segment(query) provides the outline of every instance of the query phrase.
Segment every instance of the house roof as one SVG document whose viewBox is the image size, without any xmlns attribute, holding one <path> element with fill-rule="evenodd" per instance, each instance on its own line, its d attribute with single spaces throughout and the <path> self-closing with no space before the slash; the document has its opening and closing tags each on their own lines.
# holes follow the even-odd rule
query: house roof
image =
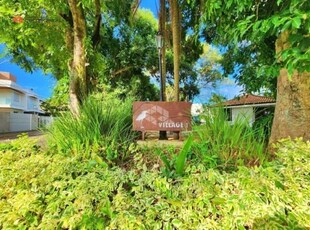
<svg viewBox="0 0 310 230">
<path fill-rule="evenodd" d="M 222 104 L 225 106 L 230 106 L 247 105 L 264 104 L 274 103 L 277 101 L 274 99 L 269 97 L 253 95 L 251 94 L 245 94 L 245 95 L 227 101 Z"/>
</svg>

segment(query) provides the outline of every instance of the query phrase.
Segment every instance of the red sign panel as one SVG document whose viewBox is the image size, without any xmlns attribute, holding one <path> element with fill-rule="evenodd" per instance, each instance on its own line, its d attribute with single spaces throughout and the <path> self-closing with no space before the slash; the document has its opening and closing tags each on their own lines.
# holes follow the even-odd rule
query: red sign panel
<svg viewBox="0 0 310 230">
<path fill-rule="evenodd" d="M 152 131 L 150 130 L 159 131 L 174 131 L 191 130 L 191 103 L 187 102 L 159 102 L 133 102 L 133 129 L 140 131 Z"/>
</svg>

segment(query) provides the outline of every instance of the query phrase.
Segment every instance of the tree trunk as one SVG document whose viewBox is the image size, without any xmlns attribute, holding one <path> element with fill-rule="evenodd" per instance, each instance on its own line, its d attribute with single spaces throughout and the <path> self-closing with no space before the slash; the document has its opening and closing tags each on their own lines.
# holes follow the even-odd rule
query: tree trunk
<svg viewBox="0 0 310 230">
<path fill-rule="evenodd" d="M 181 33 L 180 34 L 181 28 L 181 16 L 179 7 L 178 0 L 170 0 L 171 14 L 172 33 L 173 41 L 173 53 L 174 73 L 174 101 L 179 101 L 180 99 L 180 90 L 179 86 L 180 78 L 180 72 L 179 74 L 180 68 L 180 58 L 181 48 L 180 50 L 181 45 L 181 41 L 180 37 Z M 179 139 L 180 138 L 179 133 L 180 132 L 174 132 L 173 138 L 175 139 Z"/>
<path fill-rule="evenodd" d="M 179 74 L 180 62 L 180 35 L 180 15 L 178 1 L 176 0 L 170 0 L 171 8 L 172 26 L 173 46 L 173 52 L 174 56 L 173 60 L 174 64 L 174 99 L 175 101 L 179 101 L 179 97 L 180 92 L 179 87 L 180 78 Z"/>
<path fill-rule="evenodd" d="M 73 22 L 73 58 L 70 64 L 70 83 L 69 87 L 70 105 L 70 109 L 74 114 L 79 115 L 79 106 L 84 98 L 87 94 L 86 65 L 86 57 L 85 44 L 84 44 L 86 37 L 86 26 L 85 17 L 83 13 L 82 5 L 80 4 L 78 0 L 68 0 L 69 6 L 72 14 Z"/>
<path fill-rule="evenodd" d="M 305 140 L 310 140 L 310 72 L 298 73 L 296 70 L 290 80 L 287 69 L 281 69 L 277 82 L 277 100 L 271 134 L 269 141 L 270 148 L 272 148 L 272 144 L 283 138 L 292 138 L 301 137 Z M 284 31 L 277 40 L 276 45 L 276 52 L 278 53 L 289 47 L 288 37 L 289 33 Z"/>
<path fill-rule="evenodd" d="M 162 65 L 162 78 L 163 84 L 162 82 L 163 90 L 163 101 L 166 101 L 166 60 L 166 38 L 167 34 L 166 29 L 166 7 L 165 0 L 160 0 L 160 7 L 159 26 L 159 30 L 162 36 L 163 41 L 162 54 L 162 59 L 161 57 Z"/>
</svg>

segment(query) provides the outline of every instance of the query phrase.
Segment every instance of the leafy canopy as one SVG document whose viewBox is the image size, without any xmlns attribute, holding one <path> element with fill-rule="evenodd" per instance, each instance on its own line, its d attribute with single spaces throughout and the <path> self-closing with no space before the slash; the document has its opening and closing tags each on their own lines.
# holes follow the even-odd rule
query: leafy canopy
<svg viewBox="0 0 310 230">
<path fill-rule="evenodd" d="M 242 83 L 246 83 L 249 91 L 254 91 L 263 86 L 269 88 L 275 88 L 274 76 L 277 76 L 280 68 L 287 68 L 291 75 L 293 70 L 304 71 L 310 71 L 310 39 L 309 35 L 310 29 L 310 5 L 309 1 L 303 0 L 273 0 L 245 1 L 229 0 L 227 1 L 207 1 L 202 4 L 203 10 L 200 27 L 203 31 L 205 38 L 208 40 L 218 44 L 227 46 L 227 52 L 224 56 L 224 68 L 227 74 L 234 73 Z M 275 43 L 280 34 L 285 31 L 289 32 L 289 44 L 283 51 L 276 54 L 275 49 Z M 233 69 L 237 65 L 239 69 Z"/>
</svg>

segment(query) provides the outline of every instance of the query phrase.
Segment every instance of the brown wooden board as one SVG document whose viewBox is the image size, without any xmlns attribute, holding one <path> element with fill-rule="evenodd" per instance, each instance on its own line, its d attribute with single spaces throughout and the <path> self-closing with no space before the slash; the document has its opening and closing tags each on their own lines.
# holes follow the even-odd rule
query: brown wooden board
<svg viewBox="0 0 310 230">
<path fill-rule="evenodd" d="M 187 131 L 191 130 L 191 103 L 187 102 L 165 102 L 152 101 L 148 102 L 133 102 L 133 130 L 142 131 L 181 131 L 185 130 Z"/>
</svg>

